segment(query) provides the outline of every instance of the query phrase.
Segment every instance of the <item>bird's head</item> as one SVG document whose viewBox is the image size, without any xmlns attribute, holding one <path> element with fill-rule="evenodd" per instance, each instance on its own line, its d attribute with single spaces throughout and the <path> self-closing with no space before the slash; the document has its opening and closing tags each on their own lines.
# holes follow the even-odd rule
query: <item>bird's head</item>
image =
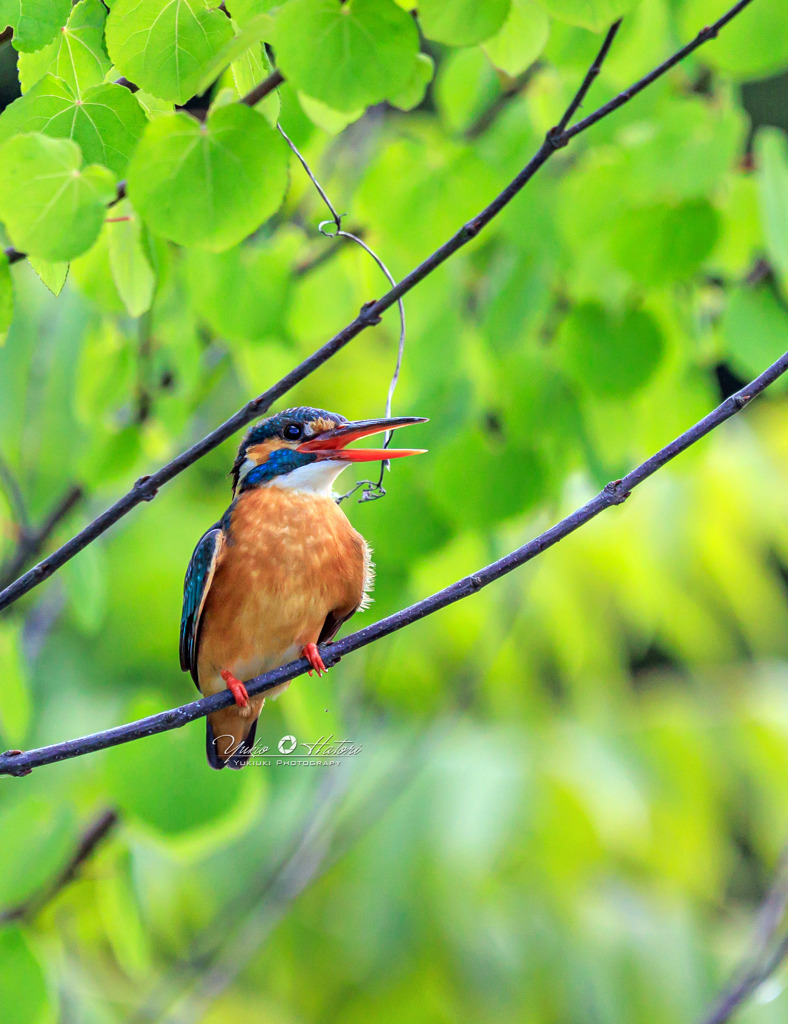
<svg viewBox="0 0 788 1024">
<path fill-rule="evenodd" d="M 350 449 L 345 446 L 358 439 L 396 428 L 427 421 L 419 417 L 400 417 L 350 422 L 343 416 L 323 410 L 303 407 L 283 411 L 262 421 L 251 428 L 242 441 L 232 470 L 234 495 L 250 488 L 273 484 L 280 487 L 331 495 L 333 481 L 352 462 L 377 461 L 422 453 L 421 449 Z"/>
</svg>

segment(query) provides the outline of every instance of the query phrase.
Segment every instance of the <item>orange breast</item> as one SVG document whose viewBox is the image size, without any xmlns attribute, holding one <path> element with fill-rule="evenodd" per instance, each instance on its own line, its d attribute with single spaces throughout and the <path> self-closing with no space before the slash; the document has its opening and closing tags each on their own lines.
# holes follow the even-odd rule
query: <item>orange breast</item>
<svg viewBox="0 0 788 1024">
<path fill-rule="evenodd" d="M 246 679 L 296 658 L 305 644 L 316 641 L 330 612 L 343 619 L 362 603 L 370 574 L 367 545 L 331 498 L 265 486 L 243 493 L 236 503 L 232 520 L 203 612 L 198 661 L 198 673 L 203 694 L 226 688 L 218 673 L 228 667 L 238 678 Z"/>
</svg>

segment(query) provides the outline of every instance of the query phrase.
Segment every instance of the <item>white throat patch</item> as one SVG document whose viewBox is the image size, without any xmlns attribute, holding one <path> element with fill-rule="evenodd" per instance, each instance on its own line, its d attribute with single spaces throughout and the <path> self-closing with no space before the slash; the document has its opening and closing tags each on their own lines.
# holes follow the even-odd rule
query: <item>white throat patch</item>
<svg viewBox="0 0 788 1024">
<path fill-rule="evenodd" d="M 270 482 L 270 486 L 329 497 L 333 495 L 333 483 L 341 472 L 347 467 L 349 463 L 331 460 L 316 462 L 300 467 L 285 474 L 277 476 Z"/>
</svg>

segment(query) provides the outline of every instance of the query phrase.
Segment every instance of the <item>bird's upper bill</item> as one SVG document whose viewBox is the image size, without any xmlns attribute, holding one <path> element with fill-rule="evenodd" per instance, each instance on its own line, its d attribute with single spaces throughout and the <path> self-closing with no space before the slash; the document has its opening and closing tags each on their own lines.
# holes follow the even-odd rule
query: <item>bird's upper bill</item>
<svg viewBox="0 0 788 1024">
<path fill-rule="evenodd" d="M 349 449 L 345 446 L 361 438 L 409 425 L 426 422 L 426 418 L 418 417 L 393 417 L 344 423 L 333 429 L 328 430 L 298 445 L 295 450 L 299 452 L 309 453 L 319 460 L 330 460 L 346 462 L 356 462 L 377 461 L 426 453 L 424 449 L 393 449 L 387 448 L 367 449 L 361 448 Z"/>
</svg>

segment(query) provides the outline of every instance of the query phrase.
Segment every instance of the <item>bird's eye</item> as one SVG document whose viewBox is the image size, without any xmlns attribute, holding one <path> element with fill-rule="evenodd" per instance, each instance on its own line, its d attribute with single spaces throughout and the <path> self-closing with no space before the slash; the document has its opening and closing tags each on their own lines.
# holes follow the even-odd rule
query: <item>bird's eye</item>
<svg viewBox="0 0 788 1024">
<path fill-rule="evenodd" d="M 286 439 L 293 440 L 298 440 L 302 435 L 302 429 L 298 424 L 291 423 L 284 427 L 283 435 Z"/>
</svg>

